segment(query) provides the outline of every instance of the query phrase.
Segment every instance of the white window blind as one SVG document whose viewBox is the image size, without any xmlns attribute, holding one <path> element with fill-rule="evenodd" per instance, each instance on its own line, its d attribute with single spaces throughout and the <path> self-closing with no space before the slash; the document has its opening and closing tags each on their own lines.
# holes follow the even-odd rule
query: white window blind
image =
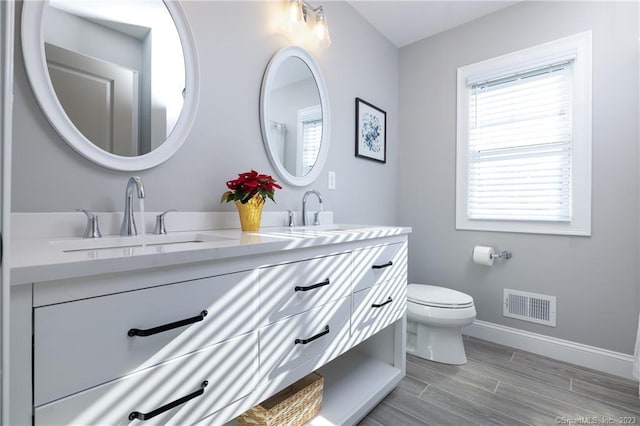
<svg viewBox="0 0 640 426">
<path fill-rule="evenodd" d="M 319 153 L 322 137 L 322 119 L 303 121 L 303 137 L 302 160 L 302 165 L 303 169 L 302 174 L 305 175 L 311 170 L 315 163 Z"/>
<path fill-rule="evenodd" d="M 520 73 L 475 83 L 469 86 L 469 116 L 467 217 L 473 220 L 509 220 L 570 222 L 572 214 L 571 196 L 572 138 L 572 76 L 573 60 L 564 63 L 546 66 Z"/>
</svg>

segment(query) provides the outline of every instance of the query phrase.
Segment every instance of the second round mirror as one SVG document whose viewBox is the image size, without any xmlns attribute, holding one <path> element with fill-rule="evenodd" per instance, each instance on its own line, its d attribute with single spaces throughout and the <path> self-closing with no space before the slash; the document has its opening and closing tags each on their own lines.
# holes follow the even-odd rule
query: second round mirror
<svg viewBox="0 0 640 426">
<path fill-rule="evenodd" d="M 329 146 L 330 118 L 328 98 L 325 84 L 317 64 L 309 53 L 298 47 L 287 47 L 276 53 L 269 63 L 263 81 L 260 106 L 261 110 L 261 124 L 264 144 L 273 166 L 284 181 L 297 186 L 304 186 L 313 182 L 322 169 Z"/>
</svg>

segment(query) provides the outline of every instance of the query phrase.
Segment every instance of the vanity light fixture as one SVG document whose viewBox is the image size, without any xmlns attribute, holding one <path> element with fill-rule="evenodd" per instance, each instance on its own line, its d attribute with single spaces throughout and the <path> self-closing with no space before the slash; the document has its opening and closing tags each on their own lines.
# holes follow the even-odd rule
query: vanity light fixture
<svg viewBox="0 0 640 426">
<path fill-rule="evenodd" d="M 322 5 L 314 8 L 302 0 L 291 0 L 289 6 L 289 30 L 293 31 L 298 28 L 304 28 L 308 32 L 307 26 L 312 26 L 311 31 L 315 37 L 319 46 L 323 48 L 330 47 L 331 41 L 325 16 Z"/>
</svg>

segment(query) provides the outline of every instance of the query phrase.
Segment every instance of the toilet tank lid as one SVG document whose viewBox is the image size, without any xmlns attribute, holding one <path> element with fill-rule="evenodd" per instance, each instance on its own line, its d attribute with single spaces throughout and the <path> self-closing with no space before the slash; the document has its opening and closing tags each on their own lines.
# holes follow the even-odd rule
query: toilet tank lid
<svg viewBox="0 0 640 426">
<path fill-rule="evenodd" d="M 419 303 L 432 303 L 440 305 L 466 305 L 473 304 L 473 298 L 467 294 L 451 289 L 437 286 L 420 284 L 409 284 L 407 291 L 407 299 Z"/>
</svg>

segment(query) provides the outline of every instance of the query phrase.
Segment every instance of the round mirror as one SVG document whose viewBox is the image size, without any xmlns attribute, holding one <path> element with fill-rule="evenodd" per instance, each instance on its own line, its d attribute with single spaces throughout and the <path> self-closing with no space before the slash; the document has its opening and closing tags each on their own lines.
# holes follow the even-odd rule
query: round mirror
<svg viewBox="0 0 640 426">
<path fill-rule="evenodd" d="M 279 50 L 270 61 L 265 73 L 262 84 L 260 108 L 261 127 L 264 145 L 272 164 L 282 179 L 291 185 L 302 186 L 311 184 L 317 177 L 321 171 L 327 156 L 330 138 L 330 115 L 327 89 L 318 65 L 312 56 L 302 48 L 291 46 Z"/>
<path fill-rule="evenodd" d="M 98 164 L 112 169 L 129 171 L 146 169 L 160 164 L 176 152 L 184 141 L 192 125 L 198 98 L 198 72 L 193 40 L 182 8 L 178 2 L 157 0 L 51 0 L 23 2 L 22 45 L 27 74 L 38 103 L 54 128 L 69 145 L 82 155 Z"/>
</svg>

